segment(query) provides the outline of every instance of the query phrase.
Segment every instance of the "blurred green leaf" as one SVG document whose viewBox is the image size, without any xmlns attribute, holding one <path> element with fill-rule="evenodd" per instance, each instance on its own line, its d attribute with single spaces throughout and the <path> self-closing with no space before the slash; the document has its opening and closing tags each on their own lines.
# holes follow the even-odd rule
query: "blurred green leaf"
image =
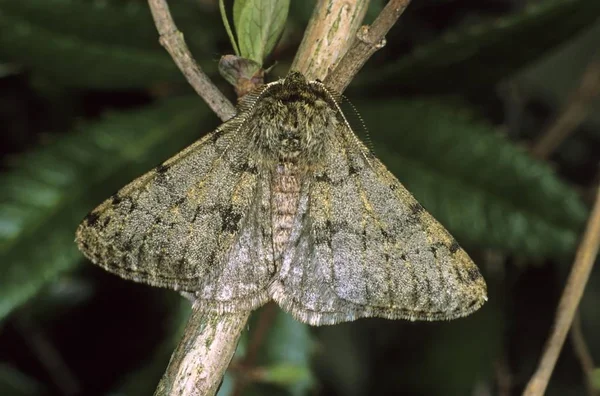
<svg viewBox="0 0 600 396">
<path fill-rule="evenodd" d="M 184 82 L 182 75 L 168 54 L 158 43 L 158 34 L 147 5 L 141 2 L 127 2 L 119 5 L 105 2 L 84 2 L 72 0 L 0 0 L 0 55 L 50 77 L 66 85 L 99 89 L 126 89 L 146 87 L 154 83 L 165 82 Z M 221 31 L 209 14 L 196 12 L 190 3 L 179 3 L 171 8 L 180 29 L 185 32 L 188 45 L 198 57 L 213 53 L 216 33 Z M 216 64 L 212 61 L 203 66 L 214 71 Z"/>
<path fill-rule="evenodd" d="M 384 90 L 390 92 L 397 90 L 403 93 L 436 93 L 477 88 L 484 84 L 489 85 L 513 73 L 533 60 L 570 38 L 576 33 L 595 22 L 600 14 L 600 2 L 596 0 L 545 0 L 530 4 L 524 11 L 504 17 L 448 32 L 438 39 L 415 49 L 412 53 L 384 66 L 378 65 L 376 70 L 367 70 L 358 76 L 351 87 L 366 92 L 376 94 Z"/>
<path fill-rule="evenodd" d="M 590 376 L 590 380 L 592 385 L 596 390 L 600 390 L 600 368 L 595 368 L 592 372 Z"/>
<path fill-rule="evenodd" d="M 431 325 L 427 331 L 432 331 L 428 341 L 419 355 L 414 358 L 411 372 L 406 373 L 405 381 L 414 385 L 416 389 L 429 390 L 431 394 L 438 395 L 442 394 L 461 395 L 472 394 L 474 385 L 479 381 L 483 381 L 492 376 L 494 372 L 494 363 L 501 355 L 503 345 L 504 323 L 504 313 L 496 295 L 496 299 L 490 301 L 478 312 L 466 318 L 450 322 L 439 322 Z M 437 381 L 430 381 L 433 377 Z"/>
<path fill-rule="evenodd" d="M 291 316 L 271 303 L 252 315 L 249 325 L 249 332 L 243 334 L 234 357 L 234 361 L 243 361 L 250 345 L 259 337 L 262 341 L 257 357 L 257 361 L 252 363 L 253 368 L 257 368 L 260 374 L 255 383 L 248 387 L 246 394 L 285 394 L 298 396 L 307 394 L 314 382 L 310 364 L 313 347 L 312 339 L 308 326 L 295 320 Z M 234 391 L 236 379 L 234 373 L 228 373 L 225 378 L 225 384 L 218 393 L 219 396 L 228 396 Z M 269 328 L 264 328 L 266 323 Z"/>
<path fill-rule="evenodd" d="M 290 2 L 289 0 L 236 0 L 234 4 L 233 13 L 234 25 L 236 30 L 241 56 L 252 60 L 262 65 L 264 60 L 274 48 L 282 33 L 286 23 Z"/>
<path fill-rule="evenodd" d="M 369 375 L 367 368 L 372 368 L 371 352 L 374 352 L 369 337 L 373 336 L 373 328 L 368 328 L 365 332 L 365 328 L 378 319 L 362 319 L 357 321 L 343 323 L 333 326 L 321 326 L 315 330 L 319 341 L 315 355 L 315 370 L 321 374 L 319 379 L 327 386 L 335 390 L 337 394 L 347 396 L 356 396 L 370 394 Z M 394 337 L 402 337 L 402 334 L 395 333 Z M 385 321 L 386 324 L 395 324 L 391 321 Z M 379 383 L 383 379 L 377 379 Z"/>
<path fill-rule="evenodd" d="M 588 213 L 586 208 L 575 191 L 559 180 L 548 165 L 531 158 L 526 151 L 509 142 L 492 127 L 471 117 L 467 110 L 441 104 L 436 101 L 401 101 L 369 102 L 358 106 L 375 141 L 375 152 L 386 165 L 429 211 L 456 236 L 459 242 L 485 247 L 491 247 L 536 256 L 564 255 L 572 252 Z"/>
<path fill-rule="evenodd" d="M 9 366 L 10 365 L 0 363 L 0 395 L 7 396 L 37 396 L 47 394 L 47 391 L 42 386 L 42 385 L 32 378 L 24 374 L 13 367 Z"/>
<path fill-rule="evenodd" d="M 308 392 L 314 381 L 310 368 L 310 360 L 313 347 L 312 340 L 308 326 L 295 320 L 288 314 L 277 308 L 277 313 L 274 321 L 266 337 L 267 342 L 260 352 L 259 364 L 263 367 L 267 367 L 267 380 L 282 385 L 293 395 L 304 395 Z M 284 374 L 288 375 L 284 382 Z M 269 373 L 273 377 L 268 379 Z M 287 369 L 287 374 L 282 371 Z"/>
<path fill-rule="evenodd" d="M 71 268 L 82 258 L 74 243 L 74 232 L 82 217 L 112 193 L 129 181 L 201 135 L 196 127 L 208 112 L 198 97 L 189 97 L 169 100 L 141 110 L 110 115 L 78 132 L 66 135 L 52 143 L 22 156 L 15 162 L 13 170 L 1 176 L 0 183 L 3 187 L 0 193 L 0 319 L 31 297 L 42 287 L 62 272 Z"/>
<path fill-rule="evenodd" d="M 282 363 L 262 368 L 262 380 L 265 382 L 285 386 L 295 385 L 299 383 L 306 383 L 312 380 L 312 375 L 307 365 L 298 365 L 286 363 Z"/>
</svg>

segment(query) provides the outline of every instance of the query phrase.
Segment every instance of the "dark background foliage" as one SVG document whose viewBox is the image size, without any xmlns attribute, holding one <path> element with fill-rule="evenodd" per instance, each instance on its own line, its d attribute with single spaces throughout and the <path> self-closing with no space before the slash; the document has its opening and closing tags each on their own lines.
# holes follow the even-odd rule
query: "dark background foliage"
<svg viewBox="0 0 600 396">
<path fill-rule="evenodd" d="M 454 234 L 478 263 L 489 285 L 489 303 L 469 318 L 443 323 L 414 323 L 373 319 L 311 329 L 268 305 L 254 314 L 219 394 L 238 394 L 244 378 L 243 394 L 280 395 L 322 394 L 331 395 L 403 394 L 408 395 L 519 395 L 535 367 L 589 209 L 589 194 L 597 178 L 597 166 L 600 155 L 600 102 L 591 109 L 590 116 L 547 162 L 533 159 L 528 152 L 569 99 L 584 69 L 600 46 L 599 0 L 415 0 L 387 38 L 387 46 L 373 57 L 346 92 L 367 124 L 375 152 L 428 209 Z M 86 213 L 128 181 L 156 165 L 218 125 L 218 120 L 188 86 L 158 40 L 145 0 L 0 0 L 0 262 L 0 395 L 149 395 L 159 380 L 189 312 L 189 303 L 173 292 L 127 282 L 86 263 L 73 242 L 75 226 Z M 216 73 L 218 57 L 231 52 L 215 0 L 172 0 L 173 14 L 198 62 L 233 99 L 232 91 Z M 311 1 L 293 1 L 286 31 L 269 60 L 278 62 L 271 77 L 285 75 L 313 6 Z M 584 375 L 568 341 L 549 386 L 547 395 L 585 395 Z M 600 296 L 600 273 L 594 272 L 581 307 L 582 326 L 593 357 L 600 357 L 600 316 L 595 303 Z M 368 19 L 376 16 L 384 1 L 372 1 Z"/>
</svg>

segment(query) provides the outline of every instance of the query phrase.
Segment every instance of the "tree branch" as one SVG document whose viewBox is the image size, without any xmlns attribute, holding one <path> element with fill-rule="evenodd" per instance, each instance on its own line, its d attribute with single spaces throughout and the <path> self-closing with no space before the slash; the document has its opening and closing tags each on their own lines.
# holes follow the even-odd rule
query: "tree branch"
<svg viewBox="0 0 600 396">
<path fill-rule="evenodd" d="M 195 90 L 205 101 L 212 110 L 224 121 L 232 118 L 235 114 L 235 108 L 230 102 L 211 81 L 207 75 L 201 70 L 194 60 L 186 44 L 182 33 L 178 30 L 172 17 L 166 0 L 148 0 L 149 5 L 159 34 L 159 42 L 169 53 L 190 84 Z"/>
<path fill-rule="evenodd" d="M 363 20 L 369 4 L 369 0 L 340 1 L 336 0 L 318 0 L 290 70 L 300 71 L 308 80 L 324 79 L 332 68 L 349 48 L 352 42 L 348 37 L 354 37 Z"/>
<path fill-rule="evenodd" d="M 588 396 L 600 396 L 600 391 L 595 389 L 592 379 L 593 372 L 595 368 L 594 362 L 588 348 L 583 332 L 581 324 L 581 315 L 577 312 L 573 321 L 570 332 L 571 340 L 575 354 L 580 362 L 584 374 L 586 387 Z"/>
<path fill-rule="evenodd" d="M 560 301 L 557 311 L 553 330 L 545 346 L 543 355 L 536 371 L 530 380 L 522 396 L 539 396 L 543 395 L 561 350 L 574 318 L 577 308 L 582 296 L 600 246 L 600 188 L 598 188 L 595 203 L 584 234 L 578 249 L 575 260 Z"/>
<path fill-rule="evenodd" d="M 223 376 L 235 352 L 239 338 L 250 315 L 249 311 L 233 314 L 219 314 L 211 312 L 204 312 L 195 302 L 181 341 L 172 356 L 168 367 L 155 392 L 155 396 L 178 395 L 192 396 L 201 395 L 214 395 L 217 391 Z"/>
<path fill-rule="evenodd" d="M 349 50 L 339 62 L 333 72 L 329 74 L 324 81 L 325 85 L 339 92 L 343 92 L 353 78 L 373 54 L 385 45 L 385 36 L 401 15 L 409 4 L 411 0 L 390 0 L 375 20 L 371 26 L 362 26 Z"/>
<path fill-rule="evenodd" d="M 584 72 L 579 85 L 569 96 L 570 98 L 565 106 L 551 125 L 532 149 L 532 155 L 539 159 L 546 159 L 564 140 L 570 136 L 585 119 L 589 111 L 590 106 L 593 101 L 600 93 L 600 57 L 596 56 L 594 60 L 589 63 Z"/>
</svg>

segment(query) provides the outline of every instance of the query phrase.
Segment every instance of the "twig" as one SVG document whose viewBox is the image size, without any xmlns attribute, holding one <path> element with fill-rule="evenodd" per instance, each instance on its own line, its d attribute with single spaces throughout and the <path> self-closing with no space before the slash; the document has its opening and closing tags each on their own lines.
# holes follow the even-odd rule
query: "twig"
<svg viewBox="0 0 600 396">
<path fill-rule="evenodd" d="M 571 94 L 567 103 L 556 119 L 532 149 L 532 155 L 537 158 L 542 159 L 548 158 L 553 151 L 569 136 L 573 133 L 576 129 L 585 119 L 589 111 L 590 105 L 594 98 L 600 95 L 600 57 L 597 56 L 593 61 L 589 63 L 584 72 L 579 85 Z"/>
<path fill-rule="evenodd" d="M 195 90 L 205 101 L 212 110 L 224 121 L 229 119 L 235 115 L 235 108 L 231 103 L 210 80 L 208 76 L 201 70 L 194 60 L 186 44 L 182 33 L 178 30 L 172 17 L 166 0 L 148 0 L 149 5 L 159 34 L 159 42 L 169 53 L 190 84 Z"/>
<path fill-rule="evenodd" d="M 525 396 L 536 396 L 543 395 L 574 317 L 580 301 L 600 246 L 600 187 L 596 194 L 596 200 L 582 240 L 577 251 L 576 257 L 560 301 L 557 311 L 553 330 L 545 346 L 544 352 L 536 371 L 530 380 L 523 394 Z"/>
<path fill-rule="evenodd" d="M 251 312 L 241 312 L 229 315 L 220 315 L 202 312 L 195 303 L 181 342 L 172 356 L 168 367 L 155 393 L 156 396 L 179 395 L 212 395 L 216 393 L 225 371 L 235 351 L 239 337 Z M 216 114 L 224 121 L 235 115 L 235 108 L 210 80 L 197 65 L 185 43 L 183 35 L 177 28 L 170 13 L 166 0 L 148 0 L 149 5 L 160 37 L 159 41 L 169 53 L 190 84 Z"/>
<path fill-rule="evenodd" d="M 588 396 L 600 396 L 600 392 L 596 390 L 592 383 L 591 378 L 595 366 L 593 360 L 586 343 L 581 326 L 581 318 L 579 312 L 577 312 L 574 318 L 571 328 L 570 335 L 574 351 L 582 367 L 582 370 L 584 374 L 586 387 Z"/>
<path fill-rule="evenodd" d="M 188 396 L 207 395 L 212 395 L 216 393 L 237 346 L 238 340 L 247 322 L 250 312 L 245 312 L 234 314 L 219 314 L 208 312 L 204 312 L 199 308 L 198 304 L 194 304 L 181 341 L 172 356 L 168 367 L 155 392 L 155 396 L 178 395 Z"/>
<path fill-rule="evenodd" d="M 385 36 L 401 15 L 409 4 L 411 0 L 390 0 L 372 24 L 371 26 L 363 26 L 358 33 L 356 38 L 348 51 L 340 61 L 332 73 L 330 73 L 324 81 L 325 85 L 339 92 L 343 92 L 352 79 L 374 53 L 385 45 Z"/>
<path fill-rule="evenodd" d="M 513 381 L 509 366 L 506 360 L 506 356 L 503 355 L 495 361 L 495 369 L 497 388 L 497 392 L 498 396 L 510 396 Z"/>
<path fill-rule="evenodd" d="M 300 71 L 310 80 L 318 79 L 323 80 L 342 55 L 346 52 L 352 43 L 349 37 L 354 37 L 365 15 L 369 4 L 369 0 L 353 0 L 349 1 L 327 0 L 318 0 L 290 70 Z"/>
</svg>

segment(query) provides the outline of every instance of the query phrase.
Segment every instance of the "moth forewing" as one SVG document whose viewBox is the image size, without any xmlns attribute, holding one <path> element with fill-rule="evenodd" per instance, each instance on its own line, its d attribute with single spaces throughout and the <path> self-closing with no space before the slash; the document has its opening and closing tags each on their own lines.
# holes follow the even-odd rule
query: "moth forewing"
<svg viewBox="0 0 600 396">
<path fill-rule="evenodd" d="M 338 104 L 338 97 L 319 82 L 307 82 L 301 74 L 293 72 L 284 79 L 266 85 L 243 100 L 237 116 L 171 159 L 129 184 L 89 214 L 77 230 L 77 241 L 80 248 L 93 262 L 126 279 L 194 293 L 207 309 L 231 312 L 256 308 L 271 298 L 298 319 L 314 325 L 329 324 L 371 316 L 390 318 L 437 320 L 467 315 L 481 306 L 486 298 L 486 286 L 476 266 L 449 234 L 366 148 L 353 133 Z"/>
</svg>

